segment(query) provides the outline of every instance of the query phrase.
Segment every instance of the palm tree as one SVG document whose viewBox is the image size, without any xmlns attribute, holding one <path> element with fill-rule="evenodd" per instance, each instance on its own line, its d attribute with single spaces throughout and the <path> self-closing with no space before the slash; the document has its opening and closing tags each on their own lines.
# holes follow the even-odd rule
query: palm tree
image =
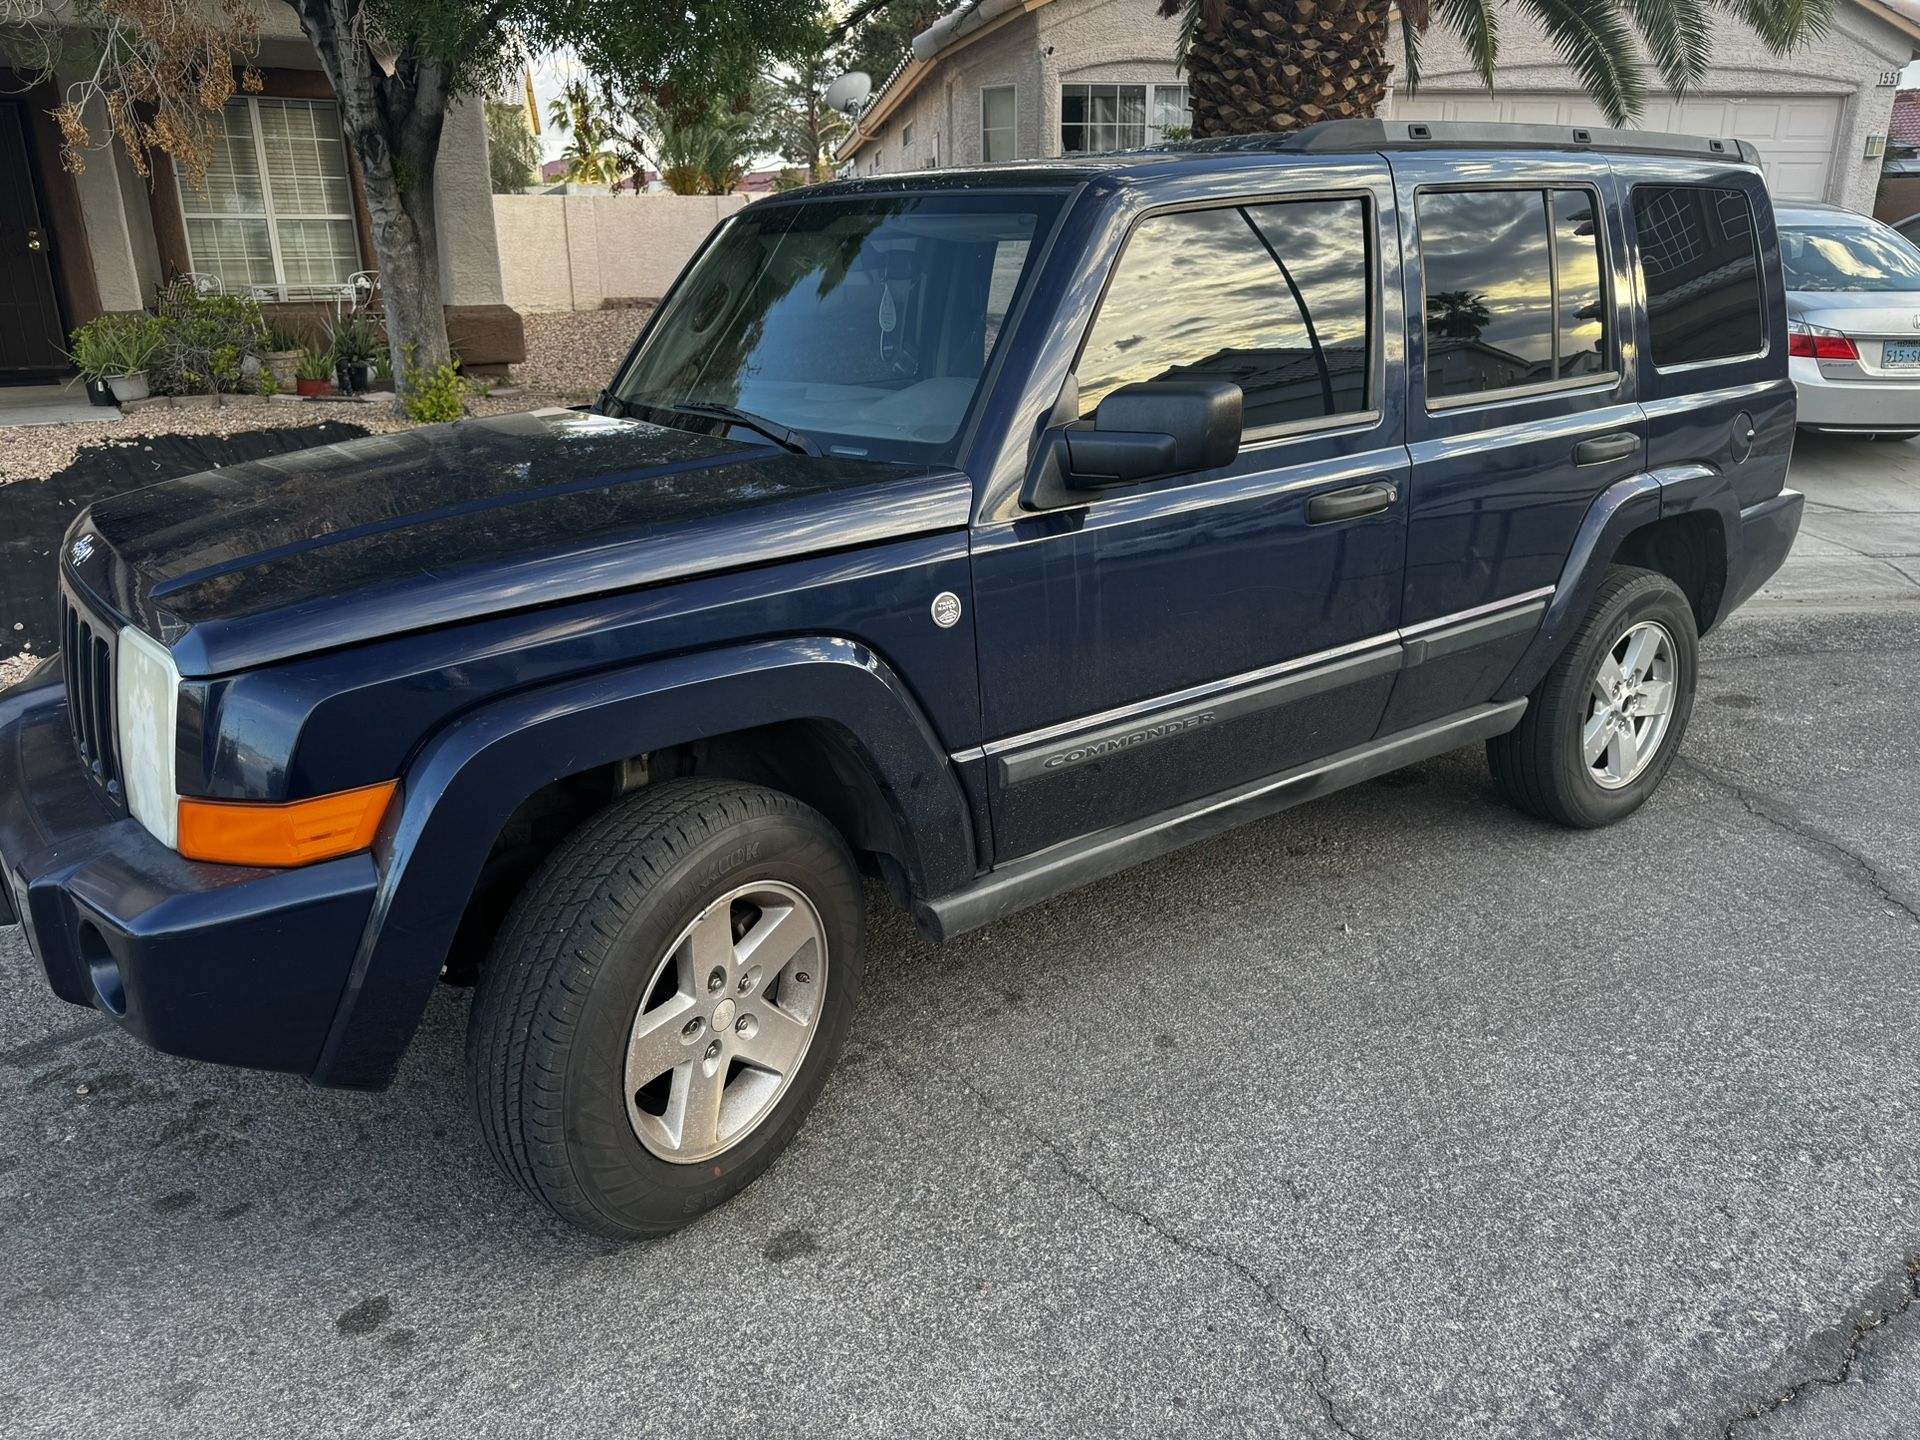
<svg viewBox="0 0 1920 1440">
<path fill-rule="evenodd" d="M 549 102 L 549 127 L 570 137 L 559 158 L 568 161 L 567 180 L 578 183 L 617 186 L 632 167 L 610 148 L 615 140 L 614 127 L 603 103 L 593 94 L 583 80 L 569 80 Z"/>
<path fill-rule="evenodd" d="M 1479 339 L 1491 319 L 1491 311 L 1483 294 L 1469 291 L 1441 291 L 1428 296 L 1426 302 L 1430 333 L 1446 338 L 1470 341 Z"/>
<path fill-rule="evenodd" d="M 1389 0 L 1162 0 L 1161 13 L 1182 23 L 1182 50 L 1193 104 L 1195 137 L 1288 131 L 1317 121 L 1372 116 L 1383 99 L 1392 67 L 1387 57 Z M 1647 92 L 1642 51 L 1651 59 L 1668 91 L 1683 95 L 1706 74 L 1713 31 L 1734 22 L 1747 25 L 1776 53 L 1784 54 L 1826 33 L 1835 0 L 1401 0 L 1404 89 L 1418 89 L 1420 42 L 1435 20 L 1459 39 L 1491 91 L 1502 23 L 1529 22 L 1545 30 L 1563 61 L 1614 125 L 1629 123 L 1643 111 Z"/>
</svg>

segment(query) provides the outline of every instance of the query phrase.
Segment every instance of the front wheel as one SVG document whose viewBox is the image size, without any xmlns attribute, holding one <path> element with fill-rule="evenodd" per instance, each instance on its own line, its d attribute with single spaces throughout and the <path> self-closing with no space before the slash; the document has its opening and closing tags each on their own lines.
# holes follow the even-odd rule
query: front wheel
<svg viewBox="0 0 1920 1440">
<path fill-rule="evenodd" d="M 1615 566 L 1603 581 L 1583 625 L 1533 693 L 1520 725 L 1487 743 L 1488 761 L 1498 788 L 1519 809 L 1573 827 L 1592 828 L 1610 824 L 1633 812 L 1651 796 L 1673 761 L 1691 713 L 1697 673 L 1697 629 L 1686 595 L 1666 576 L 1640 569 Z"/>
<path fill-rule="evenodd" d="M 595 816 L 549 857 L 518 899 L 482 973 L 469 1026 L 467 1060 L 483 1134 L 506 1172 L 562 1217 L 600 1233 L 624 1237 L 657 1234 L 683 1225 L 751 1183 L 790 1142 L 816 1098 L 845 1036 L 862 972 L 864 908 L 857 873 L 842 838 L 817 812 L 778 792 L 725 781 L 669 781 L 637 793 Z"/>
</svg>

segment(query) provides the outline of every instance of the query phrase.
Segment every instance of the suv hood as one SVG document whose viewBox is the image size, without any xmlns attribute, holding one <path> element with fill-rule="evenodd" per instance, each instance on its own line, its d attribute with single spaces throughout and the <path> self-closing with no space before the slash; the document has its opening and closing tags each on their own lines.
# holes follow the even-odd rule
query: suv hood
<svg viewBox="0 0 1920 1440">
<path fill-rule="evenodd" d="M 378 435 L 179 478 L 106 500 L 85 511 L 69 533 L 64 562 L 69 574 L 102 601 L 170 646 L 182 675 L 213 675 L 317 650 L 486 615 L 967 524 L 972 487 L 960 473 L 877 461 L 799 456 L 761 446 L 582 412 L 547 410 Z"/>
</svg>

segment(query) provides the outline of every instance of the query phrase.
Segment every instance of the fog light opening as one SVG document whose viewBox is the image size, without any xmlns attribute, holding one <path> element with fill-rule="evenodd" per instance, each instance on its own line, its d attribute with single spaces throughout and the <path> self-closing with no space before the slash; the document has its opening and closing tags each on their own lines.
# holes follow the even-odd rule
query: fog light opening
<svg viewBox="0 0 1920 1440">
<path fill-rule="evenodd" d="M 78 948 L 80 960 L 86 965 L 98 1006 L 115 1016 L 125 1015 L 126 998 L 118 964 L 100 930 L 90 922 L 81 921 L 78 932 Z"/>
</svg>

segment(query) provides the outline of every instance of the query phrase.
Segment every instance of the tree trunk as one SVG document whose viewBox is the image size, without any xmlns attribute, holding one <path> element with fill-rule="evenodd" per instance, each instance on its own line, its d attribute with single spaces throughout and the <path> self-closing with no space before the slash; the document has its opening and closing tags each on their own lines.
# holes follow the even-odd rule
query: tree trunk
<svg viewBox="0 0 1920 1440">
<path fill-rule="evenodd" d="M 1371 117 L 1383 101 L 1391 68 L 1386 58 L 1390 0 L 1198 0 L 1200 10 L 1187 61 L 1195 137 L 1287 132 L 1322 120 Z"/>
<path fill-rule="evenodd" d="M 290 0 L 334 90 L 347 142 L 357 162 L 365 194 L 380 281 L 397 403 L 405 401 L 408 365 L 426 371 L 450 359 L 438 256 L 434 178 L 449 99 L 448 75 L 442 66 L 400 55 L 392 75 L 385 74 L 357 28 L 358 0 Z"/>
</svg>

